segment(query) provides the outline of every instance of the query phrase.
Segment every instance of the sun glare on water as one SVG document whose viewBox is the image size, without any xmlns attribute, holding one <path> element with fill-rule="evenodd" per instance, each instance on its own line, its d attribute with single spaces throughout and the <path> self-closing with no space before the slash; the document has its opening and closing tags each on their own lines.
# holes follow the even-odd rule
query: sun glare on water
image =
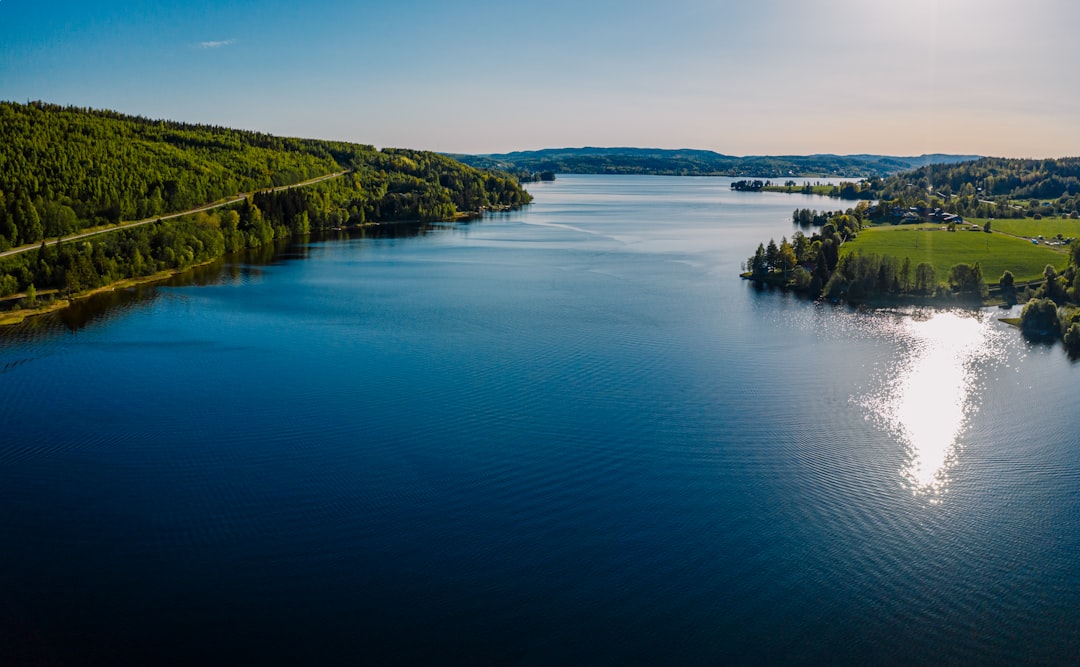
<svg viewBox="0 0 1080 667">
<path fill-rule="evenodd" d="M 959 453 L 961 436 L 969 419 L 976 409 L 980 384 L 979 369 L 993 354 L 995 334 L 981 318 L 940 312 L 924 320 L 908 318 L 903 322 L 901 334 L 908 341 L 906 358 L 893 369 L 882 392 L 864 401 L 898 439 L 906 451 L 905 464 L 900 472 L 905 484 L 917 494 L 939 499 L 947 490 L 950 471 Z"/>
</svg>

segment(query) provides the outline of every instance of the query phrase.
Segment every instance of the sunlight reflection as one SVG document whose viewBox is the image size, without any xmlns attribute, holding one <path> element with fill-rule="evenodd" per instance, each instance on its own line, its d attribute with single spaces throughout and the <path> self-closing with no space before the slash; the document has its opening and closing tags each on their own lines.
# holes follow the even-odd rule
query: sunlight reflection
<svg viewBox="0 0 1080 667">
<path fill-rule="evenodd" d="M 936 498 L 947 491 L 950 469 L 955 462 L 960 446 L 959 439 L 970 417 L 977 408 L 978 370 L 981 362 L 989 358 L 995 346 L 992 330 L 986 326 L 982 318 L 949 313 L 937 313 L 924 320 L 905 319 L 900 333 L 907 343 L 909 357 L 900 364 L 880 395 L 870 398 L 868 405 L 896 435 L 906 449 L 907 457 L 902 473 L 905 483 L 917 494 Z"/>
</svg>

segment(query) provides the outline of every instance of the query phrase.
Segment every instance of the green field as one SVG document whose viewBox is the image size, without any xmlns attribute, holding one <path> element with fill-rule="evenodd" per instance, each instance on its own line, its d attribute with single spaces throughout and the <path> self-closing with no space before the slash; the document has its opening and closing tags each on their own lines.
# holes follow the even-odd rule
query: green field
<svg viewBox="0 0 1080 667">
<path fill-rule="evenodd" d="M 1068 265 L 1068 254 L 1062 249 L 1055 249 L 999 233 L 986 234 L 980 231 L 959 231 L 951 233 L 937 228 L 931 230 L 906 226 L 885 226 L 863 229 L 856 239 L 842 245 L 842 253 L 859 252 L 895 256 L 901 261 L 908 256 L 912 270 L 920 263 L 927 262 L 933 265 L 939 282 L 946 279 L 952 266 L 959 263 L 973 264 L 980 261 L 984 278 L 988 284 L 995 284 L 1006 269 L 1011 271 L 1018 282 L 1041 279 L 1046 265 L 1051 264 L 1060 271 Z"/>
<path fill-rule="evenodd" d="M 1057 217 L 1049 217 L 1039 220 L 1029 218 L 1013 219 L 991 219 L 991 230 L 1031 238 L 1035 238 L 1041 235 L 1048 240 L 1060 233 L 1066 238 L 1080 238 L 1080 220 Z M 987 221 L 983 219 L 969 219 L 966 221 L 980 225 Z"/>
</svg>

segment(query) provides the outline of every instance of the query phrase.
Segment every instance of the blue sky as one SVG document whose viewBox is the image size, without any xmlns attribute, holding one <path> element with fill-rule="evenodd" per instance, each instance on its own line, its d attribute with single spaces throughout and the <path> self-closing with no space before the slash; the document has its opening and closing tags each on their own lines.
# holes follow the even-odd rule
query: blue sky
<svg viewBox="0 0 1080 667">
<path fill-rule="evenodd" d="M 397 0 L 393 2 L 251 0 L 170 2 L 0 0 L 0 100 L 37 100 L 110 109 L 152 117 L 219 124 L 280 134 L 459 152 L 491 152 L 584 145 L 706 148 L 729 154 L 888 153 L 954 152 L 1024 157 L 1080 156 L 1080 90 L 1075 81 L 1075 65 L 1080 62 L 1080 4 L 1070 0 L 906 0 L 902 3 L 869 1 L 592 0 L 529 2 Z"/>
</svg>

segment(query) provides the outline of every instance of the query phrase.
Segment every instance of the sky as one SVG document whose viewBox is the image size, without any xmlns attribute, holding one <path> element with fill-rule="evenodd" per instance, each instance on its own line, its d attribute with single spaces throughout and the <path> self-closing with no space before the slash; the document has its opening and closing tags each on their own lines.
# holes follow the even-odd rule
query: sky
<svg viewBox="0 0 1080 667">
<path fill-rule="evenodd" d="M 874 154 L 909 155 L 936 152 L 1020 157 L 1080 156 L 1080 89 L 1075 76 L 1080 57 L 1080 3 L 1070 0 L 662 0 L 550 0 L 526 3 L 482 0 L 306 0 L 80 1 L 0 0 L 0 99 L 105 108 L 148 117 L 229 126 L 285 135 L 464 153 L 493 153 L 554 147 L 623 146 L 708 149 L 731 155 Z"/>
</svg>

